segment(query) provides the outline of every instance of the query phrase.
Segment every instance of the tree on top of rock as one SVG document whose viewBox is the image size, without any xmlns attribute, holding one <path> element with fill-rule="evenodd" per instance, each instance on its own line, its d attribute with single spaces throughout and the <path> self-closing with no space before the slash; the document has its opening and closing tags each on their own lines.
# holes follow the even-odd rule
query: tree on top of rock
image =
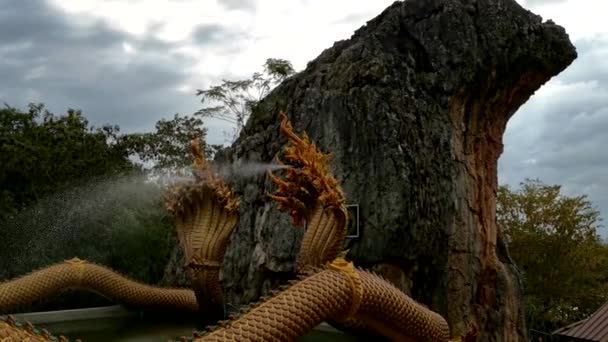
<svg viewBox="0 0 608 342">
<path fill-rule="evenodd" d="M 225 121 L 233 125 L 233 134 L 230 139 L 231 141 L 235 139 L 244 127 L 251 112 L 253 107 L 270 92 L 273 88 L 295 72 L 290 61 L 282 59 L 268 58 L 263 66 L 263 72 L 256 72 L 248 79 L 234 81 L 228 80 L 223 80 L 223 83 L 203 90 L 199 89 L 196 95 L 201 97 L 201 102 L 206 106 L 195 113 L 204 117 L 214 118 Z M 207 104 L 207 102 L 215 103 L 215 105 Z"/>
</svg>

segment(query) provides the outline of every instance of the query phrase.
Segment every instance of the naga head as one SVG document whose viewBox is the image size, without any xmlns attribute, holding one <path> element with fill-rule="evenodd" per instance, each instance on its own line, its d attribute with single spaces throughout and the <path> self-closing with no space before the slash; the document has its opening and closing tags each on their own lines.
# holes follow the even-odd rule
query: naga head
<svg viewBox="0 0 608 342">
<path fill-rule="evenodd" d="M 166 208 L 175 218 L 177 235 L 186 257 L 186 266 L 194 267 L 199 266 L 211 266 L 218 267 L 222 263 L 225 250 L 230 234 L 234 228 L 238 218 L 239 200 L 232 191 L 219 176 L 212 171 L 203 153 L 200 143 L 200 139 L 192 139 L 191 144 L 193 159 L 193 178 L 178 182 L 169 187 L 165 197 Z"/>
<path fill-rule="evenodd" d="M 192 171 L 193 179 L 177 182 L 170 186 L 165 196 L 165 204 L 168 211 L 174 215 L 182 215 L 196 192 L 200 192 L 204 188 L 212 189 L 217 197 L 216 199 L 227 211 L 237 211 L 239 208 L 239 200 L 226 184 L 221 177 L 213 173 L 205 157 L 199 139 L 195 137 L 191 142 L 191 152 L 193 156 L 193 164 Z"/>
<path fill-rule="evenodd" d="M 212 322 L 222 318 L 224 314 L 224 306 L 223 291 L 219 277 L 230 235 L 236 226 L 238 219 L 239 200 L 221 178 L 211 170 L 204 156 L 200 143 L 200 139 L 193 139 L 191 145 L 194 159 L 193 168 L 193 178 L 173 185 L 169 189 L 166 195 L 166 206 L 169 212 L 173 214 L 175 221 L 175 226 L 179 242 L 183 250 L 185 259 L 185 266 L 191 273 L 192 286 L 201 311 L 201 320 Z"/>
<path fill-rule="evenodd" d="M 284 162 L 278 162 L 291 166 L 282 170 L 284 176 L 280 178 L 270 173 L 270 178 L 277 186 L 276 192 L 269 196 L 278 203 L 279 208 L 289 212 L 295 225 L 300 226 L 305 225 L 306 230 L 297 260 L 297 267 L 300 271 L 305 266 L 319 266 L 331 261 L 340 253 L 346 233 L 347 213 L 344 194 L 338 182 L 332 175 L 328 164 L 330 155 L 322 153 L 308 137 L 304 132 L 301 137 L 295 133 L 289 120 L 285 114 L 281 113 L 282 120 L 279 131 L 288 138 L 288 144 L 284 149 Z"/>
</svg>

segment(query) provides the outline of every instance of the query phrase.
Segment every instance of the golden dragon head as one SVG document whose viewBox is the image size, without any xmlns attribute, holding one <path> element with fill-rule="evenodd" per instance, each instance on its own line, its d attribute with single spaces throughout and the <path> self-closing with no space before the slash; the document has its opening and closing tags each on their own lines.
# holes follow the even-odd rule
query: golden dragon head
<svg viewBox="0 0 608 342">
<path fill-rule="evenodd" d="M 213 320 L 223 317 L 223 291 L 219 279 L 219 271 L 222 266 L 224 257 L 230 236 L 236 226 L 238 219 L 239 200 L 231 190 L 219 176 L 212 171 L 203 154 L 199 139 L 194 139 L 191 144 L 194 161 L 193 170 L 194 178 L 177 183 L 170 187 L 166 195 L 166 207 L 174 216 L 177 236 L 184 253 L 186 266 L 191 272 L 193 289 L 200 307 L 204 307 L 205 319 Z"/>
<path fill-rule="evenodd" d="M 269 177 L 277 187 L 276 192 L 269 196 L 278 203 L 279 208 L 289 212 L 295 225 L 300 226 L 306 223 L 306 230 L 298 258 L 298 269 L 307 266 L 319 266 L 334 259 L 342 249 L 342 244 L 346 234 L 347 213 L 344 194 L 338 182 L 332 175 L 328 164 L 330 155 L 322 153 L 308 137 L 304 132 L 301 137 L 294 133 L 292 125 L 285 114 L 281 113 L 282 120 L 279 131 L 288 138 L 288 144 L 284 149 L 284 156 L 285 162 L 277 162 L 291 166 L 282 170 L 283 174 L 283 180 L 270 172 Z"/>
<path fill-rule="evenodd" d="M 211 188 L 217 197 L 217 201 L 221 203 L 226 210 L 233 212 L 238 210 L 240 204 L 238 198 L 220 177 L 213 173 L 206 159 L 198 138 L 191 139 L 191 150 L 193 157 L 193 173 L 194 179 L 174 183 L 168 189 L 165 195 L 165 205 L 168 211 L 174 215 L 181 215 L 186 207 L 191 204 L 193 198 L 205 188 Z"/>
</svg>

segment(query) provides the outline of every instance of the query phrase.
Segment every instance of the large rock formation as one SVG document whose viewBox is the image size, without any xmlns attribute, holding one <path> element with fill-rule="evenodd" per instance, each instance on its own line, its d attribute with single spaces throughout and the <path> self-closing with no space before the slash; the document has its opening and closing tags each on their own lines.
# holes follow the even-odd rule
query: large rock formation
<svg viewBox="0 0 608 342">
<path fill-rule="evenodd" d="M 297 131 L 305 130 L 323 150 L 333 152 L 335 173 L 342 181 L 349 202 L 360 206 L 360 237 L 347 242 L 350 256 L 358 265 L 384 273 L 404 291 L 444 316 L 450 324 L 453 336 L 478 333 L 478 341 L 525 341 L 525 328 L 520 280 L 495 223 L 495 203 L 497 184 L 497 160 L 503 149 L 502 136 L 508 119 L 541 85 L 568 66 L 576 57 L 576 52 L 563 28 L 522 8 L 513 0 L 412 0 L 395 3 L 356 32 L 349 40 L 339 41 L 309 64 L 305 70 L 285 81 L 259 104 L 237 142 L 219 157 L 230 161 L 270 162 L 277 156 L 286 140 L 279 135 L 279 111 L 286 111 Z M 286 214 L 280 213 L 264 193 L 273 189 L 266 176 L 235 181 L 235 189 L 242 199 L 240 223 L 232 238 L 223 272 L 228 304 L 237 305 L 254 300 L 279 280 L 290 277 L 302 232 L 292 227 Z"/>
</svg>

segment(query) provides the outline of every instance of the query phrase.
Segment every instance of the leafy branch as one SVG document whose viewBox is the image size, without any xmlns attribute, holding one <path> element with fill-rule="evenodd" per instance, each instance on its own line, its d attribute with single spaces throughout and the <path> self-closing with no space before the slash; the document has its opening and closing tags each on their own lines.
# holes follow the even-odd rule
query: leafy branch
<svg viewBox="0 0 608 342">
<path fill-rule="evenodd" d="M 289 60 L 268 58 L 263 66 L 263 72 L 256 72 L 248 79 L 234 81 L 232 80 L 223 80 L 221 85 L 212 86 L 205 90 L 198 89 L 196 95 L 201 97 L 201 103 L 206 106 L 199 110 L 194 114 L 206 118 L 215 118 L 229 123 L 234 127 L 232 140 L 242 131 L 255 105 L 271 92 L 273 88 L 295 72 Z"/>
</svg>

